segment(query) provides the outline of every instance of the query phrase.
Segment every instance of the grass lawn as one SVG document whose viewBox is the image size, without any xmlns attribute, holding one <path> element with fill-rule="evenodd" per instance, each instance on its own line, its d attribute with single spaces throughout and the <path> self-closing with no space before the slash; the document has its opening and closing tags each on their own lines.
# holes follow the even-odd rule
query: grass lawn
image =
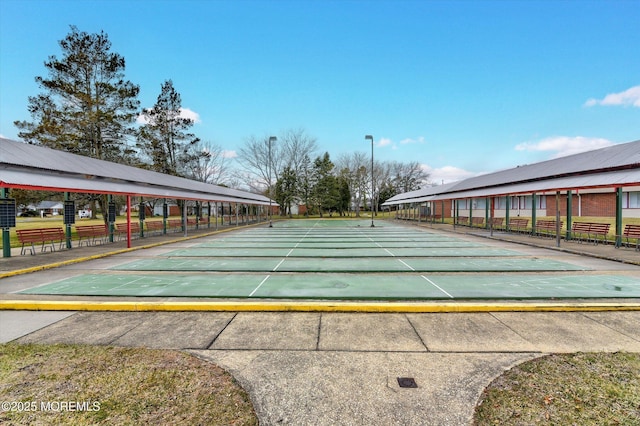
<svg viewBox="0 0 640 426">
<path fill-rule="evenodd" d="M 0 424 L 19 425 L 96 425 L 129 424 L 192 425 L 258 425 L 257 418 L 247 394 L 227 372 L 208 362 L 179 351 L 73 345 L 21 345 L 8 343 L 0 346 Z"/>
<path fill-rule="evenodd" d="M 595 426 L 600 425 L 640 425 L 640 353 L 577 353 L 575 354 L 555 354 L 532 360 L 515 367 L 493 381 L 485 390 L 475 411 L 474 425 L 530 425 L 534 424 Z"/>
<path fill-rule="evenodd" d="M 180 351 L 74 345 L 22 345 L 10 343 L 0 346 L 0 423 L 14 425 L 28 424 L 43 425 L 67 424 L 82 425 L 96 424 L 257 425 L 257 419 L 247 394 L 230 375 L 215 365 Z M 516 366 L 493 381 L 485 390 L 475 410 L 474 425 L 524 425 L 537 424 L 560 425 L 640 425 L 640 353 L 579 353 L 548 355 Z"/>
</svg>

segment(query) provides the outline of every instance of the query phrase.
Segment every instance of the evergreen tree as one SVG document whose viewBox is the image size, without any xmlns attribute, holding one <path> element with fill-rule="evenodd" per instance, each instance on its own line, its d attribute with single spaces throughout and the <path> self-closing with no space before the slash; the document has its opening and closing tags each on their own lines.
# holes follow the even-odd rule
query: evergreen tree
<svg viewBox="0 0 640 426">
<path fill-rule="evenodd" d="M 315 184 L 312 191 L 314 201 L 319 211 L 320 217 L 323 217 L 323 211 L 327 210 L 331 211 L 337 207 L 339 196 L 337 181 L 336 177 L 332 173 L 334 166 L 330 159 L 329 153 L 327 152 L 321 157 L 317 157 L 314 163 Z"/>
<path fill-rule="evenodd" d="M 161 87 L 161 91 L 156 103 L 152 108 L 144 110 L 142 114 L 145 123 L 139 130 L 138 145 L 141 150 L 150 160 L 152 169 L 162 173 L 184 176 L 188 169 L 188 165 L 207 155 L 206 151 L 197 151 L 190 147 L 196 146 L 199 140 L 194 134 L 187 131 L 194 125 L 193 119 L 182 117 L 181 96 L 175 89 L 171 80 L 166 80 Z"/>
<path fill-rule="evenodd" d="M 127 137 L 134 133 L 133 127 L 139 105 L 138 99 L 139 87 L 124 79 L 125 61 L 122 56 L 111 51 L 111 44 L 106 33 L 92 34 L 79 31 L 75 26 L 71 26 L 71 31 L 59 44 L 62 50 L 62 57 L 50 56 L 44 65 L 49 74 L 48 78 L 36 77 L 36 82 L 45 92 L 29 98 L 28 109 L 34 121 L 14 121 L 15 125 L 20 129 L 19 137 L 30 143 L 110 161 L 133 163 L 135 151 L 127 145 Z"/>
</svg>

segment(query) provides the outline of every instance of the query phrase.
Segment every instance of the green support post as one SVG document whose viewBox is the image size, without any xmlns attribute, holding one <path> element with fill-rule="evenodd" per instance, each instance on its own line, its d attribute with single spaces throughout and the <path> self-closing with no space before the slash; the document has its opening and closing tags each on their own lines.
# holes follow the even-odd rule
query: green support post
<svg viewBox="0 0 640 426">
<path fill-rule="evenodd" d="M 511 207 L 510 206 L 511 202 L 511 197 L 507 194 L 505 197 L 505 204 L 506 208 L 505 213 L 505 229 L 508 233 L 510 231 L 509 226 L 510 215 L 510 211 Z"/>
<path fill-rule="evenodd" d="M 491 199 L 490 197 L 486 197 L 485 204 L 485 229 L 489 229 L 490 227 L 490 207 Z"/>
<path fill-rule="evenodd" d="M 165 235 L 167 234 L 167 225 L 169 213 L 169 207 L 166 199 L 167 198 L 163 199 L 163 225 L 162 234 Z"/>
<path fill-rule="evenodd" d="M 10 234 L 10 228 L 3 228 L 2 231 L 3 253 L 3 257 L 7 258 L 11 257 Z M 5 199 L 9 197 L 9 188 L 2 188 L 1 191 L 2 198 Z"/>
<path fill-rule="evenodd" d="M 72 247 L 72 237 L 71 232 L 72 232 L 71 228 L 71 224 L 65 224 L 65 244 L 67 249 L 71 249 Z M 64 192 L 64 199 L 65 201 L 69 201 L 70 197 L 70 193 L 68 192 Z"/>
<path fill-rule="evenodd" d="M 473 221 L 472 223 L 473 213 L 473 198 L 469 198 L 468 201 L 469 209 L 468 226 L 470 226 L 471 228 Z"/>
<path fill-rule="evenodd" d="M 113 222 L 108 217 L 108 234 L 109 242 L 112 243 L 114 242 L 115 226 L 115 222 Z M 113 195 L 108 193 L 107 198 L 108 202 L 108 206 L 110 206 L 113 201 Z M 108 213 L 109 207 L 107 209 L 107 216 L 109 215 Z M 115 216 L 113 219 L 115 220 Z"/>
<path fill-rule="evenodd" d="M 622 219 L 622 204 L 623 196 L 622 187 L 616 187 L 616 215 L 615 232 L 616 236 L 615 247 L 617 248 L 621 246 L 622 242 L 622 231 L 623 233 L 622 226 L 623 226 Z"/>
<path fill-rule="evenodd" d="M 566 241 L 568 241 L 572 239 L 571 228 L 572 230 L 572 191 L 568 189 L 567 194 L 567 213 L 566 211 L 567 224 L 565 236 Z"/>
<path fill-rule="evenodd" d="M 536 193 L 532 193 L 532 226 L 531 235 L 535 236 L 536 220 Z"/>
<path fill-rule="evenodd" d="M 144 202 L 142 197 L 140 197 L 139 210 L 139 237 L 142 238 L 144 237 L 144 222 L 146 215 L 146 211 Z"/>
</svg>

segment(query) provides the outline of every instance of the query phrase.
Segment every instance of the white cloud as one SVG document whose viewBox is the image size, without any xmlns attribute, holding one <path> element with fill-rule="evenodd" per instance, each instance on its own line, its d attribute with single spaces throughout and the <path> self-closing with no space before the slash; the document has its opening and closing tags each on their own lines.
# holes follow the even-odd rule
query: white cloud
<svg viewBox="0 0 640 426">
<path fill-rule="evenodd" d="M 389 138 L 381 138 L 375 145 L 380 148 L 385 147 L 390 147 L 394 150 L 398 149 L 398 143 Z M 399 143 L 400 145 L 413 144 L 417 143 L 421 144 L 425 143 L 425 138 L 422 136 L 415 138 L 408 138 L 402 139 Z"/>
<path fill-rule="evenodd" d="M 551 137 L 543 139 L 537 142 L 527 142 L 519 144 L 514 148 L 519 151 L 540 152 L 544 152 L 551 151 L 556 153 L 550 158 L 557 158 L 578 153 L 601 148 L 613 145 L 615 143 L 603 138 L 591 138 L 579 136 L 575 137 L 557 136 L 559 137 Z"/>
<path fill-rule="evenodd" d="M 222 156 L 223 158 L 227 158 L 229 159 L 238 157 L 238 155 L 236 151 L 234 150 L 223 150 L 222 152 Z"/>
<path fill-rule="evenodd" d="M 478 176 L 487 172 L 473 172 L 452 166 L 445 166 L 438 168 L 434 168 L 426 164 L 422 164 L 422 169 L 429 174 L 429 181 L 437 184 L 448 183 L 459 181 L 472 177 Z"/>
<path fill-rule="evenodd" d="M 180 108 L 180 117 L 183 118 L 191 119 L 194 123 L 198 124 L 202 122 L 201 121 L 199 114 L 193 111 L 188 108 Z"/>
<path fill-rule="evenodd" d="M 407 138 L 400 141 L 400 144 L 411 144 L 418 143 L 420 144 L 425 143 L 425 138 L 422 136 L 417 137 L 419 138 Z"/>
<path fill-rule="evenodd" d="M 196 124 L 202 123 L 199 114 L 187 108 L 180 108 L 180 117 L 190 119 Z M 136 122 L 142 125 L 150 123 L 142 113 L 136 118 Z"/>
<path fill-rule="evenodd" d="M 390 145 L 394 145 L 393 141 L 391 139 L 387 138 L 381 138 L 377 144 L 376 145 L 376 146 L 381 147 L 389 146 Z"/>
<path fill-rule="evenodd" d="M 640 85 L 629 88 L 623 92 L 617 93 L 607 94 L 604 98 L 600 100 L 592 98 L 586 101 L 584 105 L 588 107 L 598 105 L 607 106 L 618 105 L 640 107 Z"/>
</svg>

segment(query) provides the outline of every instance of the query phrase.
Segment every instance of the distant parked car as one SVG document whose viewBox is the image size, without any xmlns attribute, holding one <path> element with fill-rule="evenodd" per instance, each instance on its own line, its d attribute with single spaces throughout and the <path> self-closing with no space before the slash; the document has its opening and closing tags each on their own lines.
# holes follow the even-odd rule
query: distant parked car
<svg viewBox="0 0 640 426">
<path fill-rule="evenodd" d="M 38 212 L 34 210 L 25 210 L 27 211 L 20 212 L 18 215 L 18 216 L 23 217 L 35 217 L 39 216 Z"/>
<path fill-rule="evenodd" d="M 81 210 L 77 212 L 79 213 L 78 214 L 79 218 L 91 218 L 91 211 L 89 210 Z"/>
</svg>

